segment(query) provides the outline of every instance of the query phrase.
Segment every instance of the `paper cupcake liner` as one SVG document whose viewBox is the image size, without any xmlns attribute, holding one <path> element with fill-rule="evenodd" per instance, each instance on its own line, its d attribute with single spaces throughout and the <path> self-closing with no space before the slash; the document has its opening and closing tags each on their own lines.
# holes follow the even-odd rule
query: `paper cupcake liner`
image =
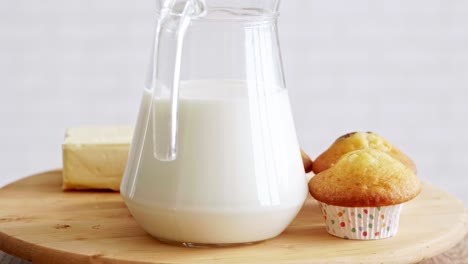
<svg viewBox="0 0 468 264">
<path fill-rule="evenodd" d="M 323 215 L 328 233 L 334 236 L 346 239 L 368 240 L 388 238 L 394 236 L 398 230 L 399 218 L 402 206 L 402 204 L 382 207 L 345 207 L 329 205 L 328 204 L 319 202 L 319 205 Z"/>
</svg>

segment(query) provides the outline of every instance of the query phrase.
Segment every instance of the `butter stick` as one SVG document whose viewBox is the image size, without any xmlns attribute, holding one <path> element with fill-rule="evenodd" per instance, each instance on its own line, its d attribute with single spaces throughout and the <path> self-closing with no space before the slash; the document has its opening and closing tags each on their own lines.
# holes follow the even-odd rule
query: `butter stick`
<svg viewBox="0 0 468 264">
<path fill-rule="evenodd" d="M 116 191 L 120 191 L 120 184 L 125 168 L 128 156 L 129 148 L 133 132 L 133 127 L 87 127 L 71 128 L 67 129 L 62 149 L 63 157 L 63 190 L 100 189 L 108 189 Z"/>
</svg>

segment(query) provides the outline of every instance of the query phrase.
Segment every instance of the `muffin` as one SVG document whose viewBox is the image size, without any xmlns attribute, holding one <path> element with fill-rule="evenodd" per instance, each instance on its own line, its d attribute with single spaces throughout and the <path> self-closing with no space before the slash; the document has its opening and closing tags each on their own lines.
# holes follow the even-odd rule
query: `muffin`
<svg viewBox="0 0 468 264">
<path fill-rule="evenodd" d="M 313 163 L 309 156 L 301 149 L 300 150 L 302 159 L 305 172 L 308 173 L 312 171 L 312 167 Z"/>
<path fill-rule="evenodd" d="M 421 185 L 415 173 L 404 164 L 387 153 L 374 149 L 367 148 L 346 153 L 329 169 L 316 174 L 309 182 L 309 190 L 312 196 L 318 201 L 326 223 L 327 231 L 332 235 L 347 239 L 379 239 L 393 236 L 397 231 L 400 212 L 402 204 L 416 197 L 421 190 Z"/>
<path fill-rule="evenodd" d="M 401 162 L 409 168 L 416 174 L 417 173 L 415 164 L 409 157 L 396 148 L 386 140 L 375 133 L 369 132 L 352 132 L 344 135 L 338 138 L 327 150 L 317 157 L 313 164 L 312 169 L 314 173 L 319 173 L 329 168 L 335 164 L 341 156 L 349 152 L 356 150 L 369 148 L 379 150 L 388 154 Z"/>
</svg>

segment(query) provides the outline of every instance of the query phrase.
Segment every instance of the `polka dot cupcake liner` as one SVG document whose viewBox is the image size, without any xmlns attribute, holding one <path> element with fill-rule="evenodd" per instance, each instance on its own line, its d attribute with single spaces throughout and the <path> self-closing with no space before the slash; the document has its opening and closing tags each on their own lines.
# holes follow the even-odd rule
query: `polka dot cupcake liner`
<svg viewBox="0 0 468 264">
<path fill-rule="evenodd" d="M 388 238 L 394 236 L 398 230 L 399 218 L 402 206 L 402 204 L 382 207 L 348 207 L 334 206 L 319 202 L 319 206 L 322 212 L 326 225 L 327 232 L 334 236 L 346 239 L 366 240 L 370 240 Z"/>
</svg>

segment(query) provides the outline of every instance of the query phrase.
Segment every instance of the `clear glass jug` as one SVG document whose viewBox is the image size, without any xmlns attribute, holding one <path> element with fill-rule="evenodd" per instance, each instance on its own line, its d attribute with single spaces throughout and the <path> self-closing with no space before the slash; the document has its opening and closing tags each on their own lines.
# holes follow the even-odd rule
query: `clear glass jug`
<svg viewBox="0 0 468 264">
<path fill-rule="evenodd" d="M 281 233 L 294 218 L 302 206 L 307 194 L 307 186 L 288 96 L 284 80 L 277 32 L 278 0 L 184 0 L 160 0 L 158 4 L 158 14 L 153 55 L 126 169 L 121 187 L 121 193 L 131 213 L 144 230 L 161 241 L 188 246 L 227 245 L 259 241 L 271 238 Z"/>
</svg>

